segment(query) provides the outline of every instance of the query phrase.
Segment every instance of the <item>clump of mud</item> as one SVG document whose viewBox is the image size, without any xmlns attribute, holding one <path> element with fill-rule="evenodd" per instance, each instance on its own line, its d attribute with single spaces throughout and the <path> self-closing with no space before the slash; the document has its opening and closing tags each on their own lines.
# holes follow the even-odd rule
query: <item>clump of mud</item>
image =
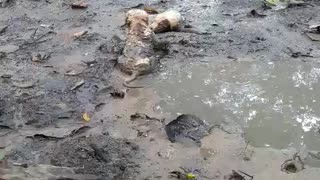
<svg viewBox="0 0 320 180">
<path fill-rule="evenodd" d="M 12 163 L 33 164 L 48 164 L 59 167 L 65 167 L 72 168 L 76 174 L 84 174 L 93 175 L 109 179 L 134 179 L 139 172 L 138 159 L 141 159 L 138 154 L 139 147 L 130 141 L 124 140 L 120 140 L 111 138 L 107 135 L 98 135 L 89 137 L 83 136 L 61 140 L 39 137 L 31 139 L 26 139 L 26 142 L 21 145 L 8 155 L 8 162 Z"/>
</svg>

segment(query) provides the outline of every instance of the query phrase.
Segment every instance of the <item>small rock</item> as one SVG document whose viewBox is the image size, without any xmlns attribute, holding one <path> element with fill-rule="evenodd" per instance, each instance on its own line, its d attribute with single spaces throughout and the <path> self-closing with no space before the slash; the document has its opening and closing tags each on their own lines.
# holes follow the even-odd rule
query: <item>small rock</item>
<svg viewBox="0 0 320 180">
<path fill-rule="evenodd" d="M 122 98 L 120 99 L 124 98 L 125 94 L 123 91 L 116 89 L 114 89 L 110 94 L 112 97 L 117 98 Z"/>
<path fill-rule="evenodd" d="M 77 32 L 73 34 L 73 36 L 76 40 L 77 39 L 84 37 L 88 32 L 89 31 L 79 31 L 81 32 Z"/>
<path fill-rule="evenodd" d="M 165 130 L 168 137 L 171 142 L 175 142 L 181 139 L 182 138 L 186 138 L 190 139 L 198 145 L 201 146 L 201 138 L 209 134 L 210 125 L 209 125 L 204 121 L 197 117 L 198 116 L 188 114 L 184 114 L 179 116 L 174 120 L 165 126 Z"/>
</svg>

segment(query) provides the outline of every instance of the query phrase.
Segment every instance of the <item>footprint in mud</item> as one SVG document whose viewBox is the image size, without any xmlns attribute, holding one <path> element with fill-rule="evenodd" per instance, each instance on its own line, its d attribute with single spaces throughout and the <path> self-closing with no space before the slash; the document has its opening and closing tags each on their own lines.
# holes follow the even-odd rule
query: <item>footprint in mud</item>
<svg viewBox="0 0 320 180">
<path fill-rule="evenodd" d="M 186 142 L 186 140 L 193 140 L 191 141 L 197 144 L 195 145 L 201 146 L 201 138 L 209 134 L 210 126 L 210 125 L 196 116 L 188 114 L 184 114 L 179 116 L 174 120 L 165 126 L 165 130 L 170 141 L 174 143 L 175 142 Z"/>
</svg>

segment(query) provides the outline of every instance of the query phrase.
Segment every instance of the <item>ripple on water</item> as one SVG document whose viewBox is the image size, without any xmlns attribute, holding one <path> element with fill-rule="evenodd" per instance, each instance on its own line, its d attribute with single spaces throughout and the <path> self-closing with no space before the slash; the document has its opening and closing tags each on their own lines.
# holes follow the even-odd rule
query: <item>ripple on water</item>
<svg viewBox="0 0 320 180">
<path fill-rule="evenodd" d="M 213 124 L 220 123 L 226 121 L 230 124 L 238 125 L 242 126 L 247 138 L 253 146 L 260 147 L 264 147 L 268 146 L 281 149 L 283 148 L 294 147 L 298 148 L 305 144 L 309 149 L 320 151 L 320 133 L 318 132 L 320 127 L 320 112 L 317 110 L 320 105 L 320 94 L 315 90 L 320 88 L 319 77 L 320 79 L 320 65 L 297 62 L 232 62 L 230 63 L 199 64 L 195 63 L 189 66 L 176 68 L 174 67 L 159 75 L 157 81 L 147 80 L 161 98 L 159 109 L 164 113 L 170 113 L 174 118 L 178 112 L 180 113 L 193 113 Z"/>
</svg>

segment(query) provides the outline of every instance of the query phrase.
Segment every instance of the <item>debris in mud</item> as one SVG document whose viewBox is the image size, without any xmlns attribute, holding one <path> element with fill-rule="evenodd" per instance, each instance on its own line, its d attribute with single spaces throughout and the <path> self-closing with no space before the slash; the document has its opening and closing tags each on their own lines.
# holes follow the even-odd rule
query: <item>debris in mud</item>
<svg viewBox="0 0 320 180">
<path fill-rule="evenodd" d="M 314 7 L 314 5 L 310 3 L 306 2 L 302 0 L 289 0 L 289 2 L 287 6 L 289 8 L 296 7 L 305 6 L 309 6 Z"/>
<path fill-rule="evenodd" d="M 281 166 L 281 171 L 288 173 L 296 173 L 304 169 L 305 169 L 304 164 L 301 158 L 298 154 L 298 152 L 294 154 L 292 159 L 289 159 L 284 162 Z"/>
<path fill-rule="evenodd" d="M 10 25 L 5 25 L 7 26 L 0 27 L 0 35 L 4 33 L 5 33 L 5 32 L 9 26 Z"/>
<path fill-rule="evenodd" d="M 82 86 L 85 82 L 86 81 L 82 80 L 78 82 L 71 88 L 72 91 L 77 89 Z"/>
<path fill-rule="evenodd" d="M 34 87 L 34 82 L 28 81 L 13 81 L 12 84 L 16 87 L 24 89 L 30 88 Z"/>
<path fill-rule="evenodd" d="M 82 61 L 83 63 L 90 67 L 97 63 L 98 62 L 94 59 L 92 60 L 86 60 Z"/>
<path fill-rule="evenodd" d="M 71 110 L 72 111 L 63 112 L 59 114 L 57 118 L 60 119 L 67 119 L 71 117 L 73 116 L 71 115 L 75 112 Z"/>
<path fill-rule="evenodd" d="M 42 63 L 49 59 L 50 57 L 50 55 L 46 53 L 42 53 L 44 52 L 40 53 L 32 53 L 32 62 L 41 63 Z"/>
<path fill-rule="evenodd" d="M 309 38 L 313 41 L 320 41 L 320 34 L 310 33 L 306 33 L 307 37 Z"/>
<path fill-rule="evenodd" d="M 103 102 L 99 102 L 101 103 L 97 103 L 95 106 L 95 111 L 99 111 L 98 112 L 102 110 L 103 106 L 107 104 Z"/>
<path fill-rule="evenodd" d="M 136 112 L 136 113 L 130 116 L 131 121 L 136 121 L 138 119 L 150 120 L 157 121 L 163 123 L 164 121 L 164 119 L 160 119 L 153 117 L 151 117 L 145 114 Z"/>
<path fill-rule="evenodd" d="M 313 41 L 320 41 L 320 25 L 316 24 L 318 25 L 310 25 L 309 28 L 306 33 L 305 33 L 307 37 L 308 37 Z"/>
<path fill-rule="evenodd" d="M 310 25 L 309 28 L 309 32 L 312 33 L 320 33 L 320 25 L 318 24 L 316 25 Z"/>
<path fill-rule="evenodd" d="M 246 141 L 246 145 L 242 153 L 242 156 L 244 157 L 242 157 L 244 161 L 250 161 L 254 153 L 254 152 L 255 151 L 251 150 L 248 149 L 249 141 Z"/>
<path fill-rule="evenodd" d="M 4 74 L 0 76 L 0 77 L 5 79 L 9 79 L 13 76 L 10 74 Z"/>
<path fill-rule="evenodd" d="M 187 169 L 182 167 L 179 168 L 183 170 L 183 172 L 179 171 L 171 171 L 169 175 L 169 177 L 171 177 L 181 180 L 194 180 L 196 179 L 196 175 L 191 172 Z"/>
<path fill-rule="evenodd" d="M 236 61 L 239 59 L 237 57 L 231 56 L 230 55 L 226 57 L 229 59 L 233 59 L 231 60 Z"/>
<path fill-rule="evenodd" d="M 296 52 L 292 53 L 291 57 L 295 58 L 302 57 L 313 57 L 313 56 L 309 54 L 305 54 L 301 52 Z"/>
<path fill-rule="evenodd" d="M 91 128 L 88 126 L 79 126 L 81 127 L 63 128 L 46 129 L 36 132 L 27 132 L 23 134 L 24 136 L 25 134 L 26 138 L 35 139 L 42 138 L 40 139 L 55 140 L 59 140 L 64 139 L 68 137 L 71 137 L 75 135 L 80 134 Z"/>
<path fill-rule="evenodd" d="M 265 17 L 268 15 L 262 14 L 258 12 L 254 9 L 250 11 L 249 16 L 261 18 Z"/>
<path fill-rule="evenodd" d="M 84 121 L 89 122 L 91 118 L 90 117 L 88 113 L 86 112 L 87 113 L 83 113 L 82 118 L 83 116 L 83 120 L 86 120 Z"/>
<path fill-rule="evenodd" d="M 110 94 L 111 96 L 115 98 L 121 98 L 121 99 L 125 97 L 125 92 L 124 92 L 121 90 L 117 89 L 113 89 L 112 93 L 111 91 Z"/>
<path fill-rule="evenodd" d="M 170 141 L 174 143 L 175 142 L 181 140 L 185 138 L 190 139 L 199 146 L 201 146 L 201 138 L 209 134 L 210 127 L 209 126 L 206 122 L 197 117 L 198 116 L 188 114 L 184 114 L 179 116 L 174 120 L 165 126 L 165 130 L 168 137 Z"/>
<path fill-rule="evenodd" d="M 81 32 L 77 32 L 73 34 L 73 36 L 75 39 L 79 39 L 84 37 L 84 36 L 88 34 L 88 31 L 79 31 Z"/>
<path fill-rule="evenodd" d="M 313 7 L 313 5 L 309 3 L 302 0 L 264 0 L 264 7 L 276 10 L 279 10 L 289 8 L 303 6 L 309 6 Z"/>
<path fill-rule="evenodd" d="M 295 58 L 302 57 L 313 57 L 313 56 L 309 54 L 312 52 L 304 53 L 298 51 L 294 51 L 292 48 L 288 47 L 287 49 L 290 51 L 291 55 L 291 57 Z"/>
<path fill-rule="evenodd" d="M 80 2 L 76 2 L 71 4 L 71 8 L 74 9 L 86 9 L 88 7 L 88 3 L 86 3 L 82 1 Z"/>
<path fill-rule="evenodd" d="M 223 179 L 228 180 L 253 180 L 254 177 L 242 171 L 238 170 L 239 171 L 232 170 L 232 173 L 223 177 L 225 178 Z"/>
<path fill-rule="evenodd" d="M 25 163 L 13 163 L 13 166 L 19 166 L 24 168 L 28 168 L 29 165 Z"/>
<path fill-rule="evenodd" d="M 311 156 L 311 157 L 316 159 L 319 160 L 320 160 L 320 152 L 316 152 L 312 151 L 314 152 L 311 151 L 307 153 Z"/>
<path fill-rule="evenodd" d="M 66 72 L 65 75 L 70 76 L 74 76 L 78 75 L 82 73 L 82 71 L 80 71 L 70 70 Z"/>
<path fill-rule="evenodd" d="M 145 6 L 143 9 L 145 10 L 143 11 L 145 11 L 149 14 L 159 14 L 159 12 L 155 9 L 154 8 Z"/>
</svg>

